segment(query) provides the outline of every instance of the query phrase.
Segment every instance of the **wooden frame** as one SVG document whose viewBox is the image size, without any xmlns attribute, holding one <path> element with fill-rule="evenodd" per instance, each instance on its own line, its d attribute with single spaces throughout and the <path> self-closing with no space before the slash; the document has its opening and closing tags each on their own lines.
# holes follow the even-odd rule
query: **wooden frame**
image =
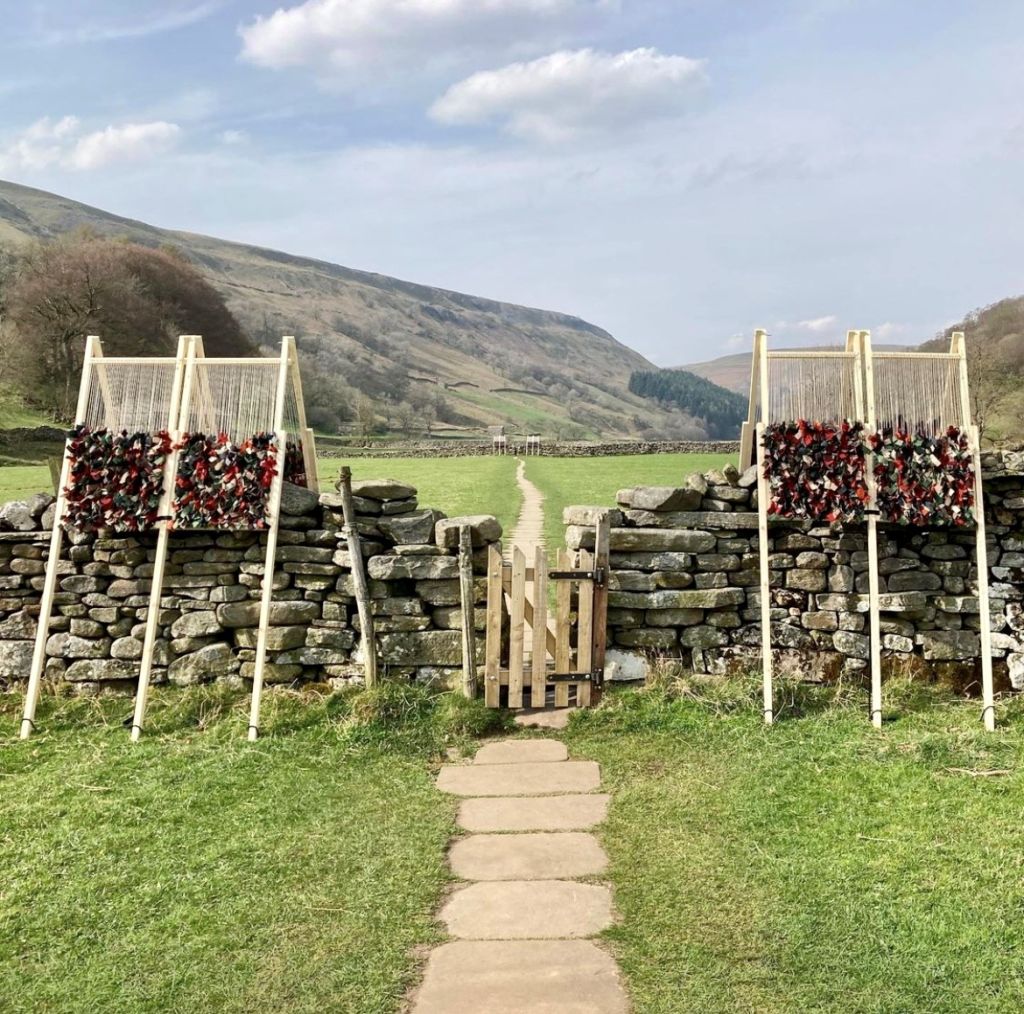
<svg viewBox="0 0 1024 1014">
<path fill-rule="evenodd" d="M 757 329 L 754 337 L 748 418 L 741 430 L 740 466 L 744 469 L 750 466 L 753 456 L 757 471 L 760 624 L 761 632 L 763 713 L 765 724 L 772 724 L 775 718 L 771 634 L 771 596 L 768 535 L 769 484 L 765 474 L 764 437 L 767 423 L 793 421 L 772 418 L 771 399 L 772 392 L 771 373 L 772 364 L 786 360 L 808 360 L 845 365 L 852 371 L 850 393 L 853 400 L 852 413 L 840 413 L 843 418 L 860 418 L 862 405 L 861 346 L 857 332 L 848 331 L 844 350 L 783 351 L 769 352 L 767 348 L 767 330 Z M 806 418 L 814 413 L 804 413 L 802 417 Z"/>
<path fill-rule="evenodd" d="M 943 425 L 954 425 L 966 434 L 971 450 L 975 480 L 975 560 L 977 572 L 980 647 L 982 674 L 983 721 L 986 731 L 995 731 L 995 718 L 988 578 L 988 565 L 979 433 L 971 409 L 965 338 L 963 332 L 953 332 L 948 352 L 876 352 L 872 350 L 869 332 L 864 331 L 859 333 L 863 349 L 867 411 L 866 419 L 872 432 L 877 428 L 876 401 L 879 379 L 874 367 L 877 362 L 906 361 L 954 361 L 956 366 L 958 395 L 952 407 L 956 418 L 941 420 Z M 870 596 L 872 635 L 872 720 L 880 728 L 882 702 L 880 676 L 875 677 L 876 670 L 880 668 L 880 648 L 877 555 L 877 537 L 873 533 L 877 516 L 876 512 L 869 517 L 869 567 L 872 582 Z M 871 507 L 875 507 L 873 482 Z"/>
<path fill-rule="evenodd" d="M 207 371 L 208 367 L 257 366 L 278 370 L 271 426 L 277 442 L 279 464 L 271 488 L 266 511 L 268 526 L 248 738 L 255 739 L 258 734 L 259 704 L 265 666 L 266 648 L 288 434 L 284 427 L 285 398 L 290 387 L 293 392 L 308 487 L 318 491 L 314 436 L 306 421 L 294 337 L 285 336 L 278 359 L 229 357 L 206 359 L 201 336 L 180 336 L 176 357 L 104 357 L 98 336 L 87 337 L 76 415 L 76 423 L 86 420 L 93 384 L 98 384 L 106 428 L 121 428 L 118 413 L 126 409 L 114 398 L 106 369 L 125 365 L 174 366 L 166 427 L 172 438 L 172 450 L 164 464 L 164 487 L 156 525 L 157 539 L 140 670 L 131 726 L 131 741 L 139 741 L 143 731 L 159 621 L 170 531 L 174 528 L 173 493 L 179 454 L 177 450 L 194 401 L 203 424 L 212 432 L 218 431 Z M 67 505 L 64 492 L 71 472 L 70 440 L 65 444 L 35 643 L 20 734 L 23 739 L 31 735 L 34 725 L 62 550 Z"/>
</svg>

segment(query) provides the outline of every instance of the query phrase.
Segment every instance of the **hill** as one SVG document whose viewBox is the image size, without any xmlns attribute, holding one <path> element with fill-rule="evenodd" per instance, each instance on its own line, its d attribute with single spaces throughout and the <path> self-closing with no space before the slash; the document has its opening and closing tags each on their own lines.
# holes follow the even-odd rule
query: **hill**
<svg viewBox="0 0 1024 1014">
<path fill-rule="evenodd" d="M 155 227 L 38 190 L 0 181 L 0 247 L 13 248 L 82 228 L 152 246 L 174 245 L 202 270 L 253 339 L 271 349 L 281 334 L 296 334 L 315 412 L 339 411 L 353 417 L 360 394 L 374 399 L 383 417 L 399 411 L 399 403 L 419 406 L 427 422 L 472 429 L 502 423 L 555 436 L 632 436 L 643 432 L 700 437 L 699 427 L 689 415 L 665 410 L 628 391 L 630 373 L 653 368 L 649 362 L 595 325 L 569 315 L 485 299 L 254 246 Z"/>
<path fill-rule="evenodd" d="M 747 417 L 748 399 L 691 372 L 680 369 L 665 369 L 652 371 L 636 371 L 630 376 L 629 388 L 634 393 L 663 403 L 683 408 L 703 421 L 711 439 L 735 439 L 739 437 L 742 423 Z"/>
</svg>

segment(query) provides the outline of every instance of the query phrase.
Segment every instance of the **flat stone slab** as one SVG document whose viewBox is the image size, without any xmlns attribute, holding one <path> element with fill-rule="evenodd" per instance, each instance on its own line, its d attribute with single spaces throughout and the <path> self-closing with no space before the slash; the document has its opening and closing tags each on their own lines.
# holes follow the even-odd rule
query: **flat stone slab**
<svg viewBox="0 0 1024 1014">
<path fill-rule="evenodd" d="M 589 792 L 599 787 L 600 781 L 599 764 L 591 761 L 566 761 L 560 763 L 540 762 L 482 765 L 443 765 L 438 775 L 437 786 L 442 791 L 461 796 L 518 796 L 545 795 Z"/>
<path fill-rule="evenodd" d="M 524 709 L 517 714 L 514 720 L 516 725 L 527 728 L 542 728 L 558 730 L 566 729 L 571 709 L 566 708 L 548 709 L 541 709 Z"/>
<path fill-rule="evenodd" d="M 584 830 L 596 826 L 606 819 L 610 798 L 607 794 L 589 794 L 534 797 L 486 797 L 465 799 L 459 806 L 458 825 L 469 832 L 502 832 Z"/>
<path fill-rule="evenodd" d="M 569 940 L 561 941 L 455 941 L 435 948 L 428 960 L 424 980 L 413 1005 L 413 1014 L 594 1014 L 627 1014 L 629 1006 L 614 960 L 592 941 Z"/>
<path fill-rule="evenodd" d="M 510 881 L 473 883 L 454 892 L 440 912 L 439 917 L 453 937 L 474 940 L 508 940 L 581 938 L 597 935 L 612 923 L 611 893 L 608 887 L 561 880 L 542 881 Z M 530 970 L 523 968 L 523 974 L 528 975 Z"/>
<path fill-rule="evenodd" d="M 456 842 L 450 850 L 449 859 L 452 872 L 461 879 L 480 881 L 555 880 L 592 876 L 602 872 L 607 867 L 607 856 L 595 837 L 587 832 L 540 832 L 519 834 L 477 834 Z"/>
<path fill-rule="evenodd" d="M 534 762 L 559 762 L 568 760 L 568 752 L 566 746 L 557 740 L 544 739 L 510 740 L 486 744 L 477 751 L 473 763 L 483 765 Z"/>
</svg>

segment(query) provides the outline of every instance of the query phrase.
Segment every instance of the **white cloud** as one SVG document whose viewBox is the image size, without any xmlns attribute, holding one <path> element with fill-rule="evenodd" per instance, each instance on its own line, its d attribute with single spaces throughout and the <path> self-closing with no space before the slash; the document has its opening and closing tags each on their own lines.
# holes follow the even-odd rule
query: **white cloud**
<svg viewBox="0 0 1024 1014">
<path fill-rule="evenodd" d="M 35 122 L 0 150 L 0 170 L 39 170 L 54 166 L 66 169 L 90 170 L 114 163 L 144 159 L 166 151 L 177 139 L 181 129 L 175 124 L 163 121 L 114 125 L 82 135 L 80 121 L 75 116 L 65 116 L 57 121 L 46 117 Z"/>
<path fill-rule="evenodd" d="M 243 59 L 268 68 L 308 67 L 338 83 L 366 86 L 367 77 L 357 72 L 370 68 L 374 85 L 379 85 L 382 69 L 403 73 L 422 71 L 427 65 L 449 65 L 471 56 L 478 59 L 484 54 L 519 55 L 530 42 L 550 45 L 551 31 L 560 24 L 618 6 L 618 0 L 308 0 L 295 6 L 282 8 L 241 28 Z"/>
<path fill-rule="evenodd" d="M 906 324 L 891 322 L 887 321 L 874 327 L 871 332 L 873 340 L 877 342 L 895 342 L 899 344 L 905 342 L 911 329 Z"/>
<path fill-rule="evenodd" d="M 642 48 L 613 55 L 588 49 L 557 52 L 530 62 L 512 64 L 497 70 L 479 72 L 452 86 L 429 110 L 436 121 L 452 125 L 472 125 L 501 121 L 508 133 L 555 143 L 592 131 L 624 128 L 654 119 L 678 115 L 690 106 L 694 94 L 706 81 L 703 61 L 661 53 L 651 48 Z"/>
<path fill-rule="evenodd" d="M 827 315 L 821 317 L 800 321 L 798 326 L 803 329 L 816 333 L 827 331 L 836 325 L 838 318 L 836 315 Z"/>
<path fill-rule="evenodd" d="M 221 142 L 226 145 L 236 145 L 245 143 L 248 139 L 248 135 L 245 131 L 234 129 L 230 129 L 222 132 L 220 136 Z"/>
</svg>

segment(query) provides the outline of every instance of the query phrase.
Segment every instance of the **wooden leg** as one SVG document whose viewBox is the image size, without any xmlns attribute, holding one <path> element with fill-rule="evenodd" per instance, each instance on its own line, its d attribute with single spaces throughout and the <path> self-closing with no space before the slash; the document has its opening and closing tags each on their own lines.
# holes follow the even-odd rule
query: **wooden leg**
<svg viewBox="0 0 1024 1014">
<path fill-rule="evenodd" d="M 165 523 L 161 527 L 158 533 L 156 552 L 147 617 L 144 644 L 131 733 L 131 742 L 138 742 L 141 737 L 144 725 L 157 631 L 162 598 L 162 592 L 169 538 L 169 526 Z"/>
<path fill-rule="evenodd" d="M 262 584 L 261 603 L 248 731 L 248 741 L 255 741 L 259 734 L 259 717 L 271 606 L 273 595 L 273 585 L 278 531 L 280 522 L 279 509 L 283 476 L 283 467 L 275 477 L 271 498 L 272 509 L 268 512 L 271 526 L 267 536 L 267 549 Z"/>
<path fill-rule="evenodd" d="M 875 728 L 882 728 L 882 702 L 880 646 L 879 583 L 877 532 L 877 519 L 871 515 L 868 520 L 869 605 L 870 641 L 870 676 L 871 680 L 870 717 Z"/>
<path fill-rule="evenodd" d="M 42 675 L 46 660 L 46 648 L 63 540 L 63 530 L 60 523 L 62 504 L 58 503 L 51 538 L 31 668 L 20 732 L 20 739 L 28 739 L 35 727 L 34 721 L 40 690 Z"/>
<path fill-rule="evenodd" d="M 774 719 L 773 683 L 770 618 L 770 580 L 767 513 L 769 494 L 768 483 L 764 476 L 763 424 L 758 424 L 756 434 L 758 481 L 759 564 L 760 570 L 760 604 L 763 682 L 763 710 L 765 724 L 772 724 Z"/>
</svg>

